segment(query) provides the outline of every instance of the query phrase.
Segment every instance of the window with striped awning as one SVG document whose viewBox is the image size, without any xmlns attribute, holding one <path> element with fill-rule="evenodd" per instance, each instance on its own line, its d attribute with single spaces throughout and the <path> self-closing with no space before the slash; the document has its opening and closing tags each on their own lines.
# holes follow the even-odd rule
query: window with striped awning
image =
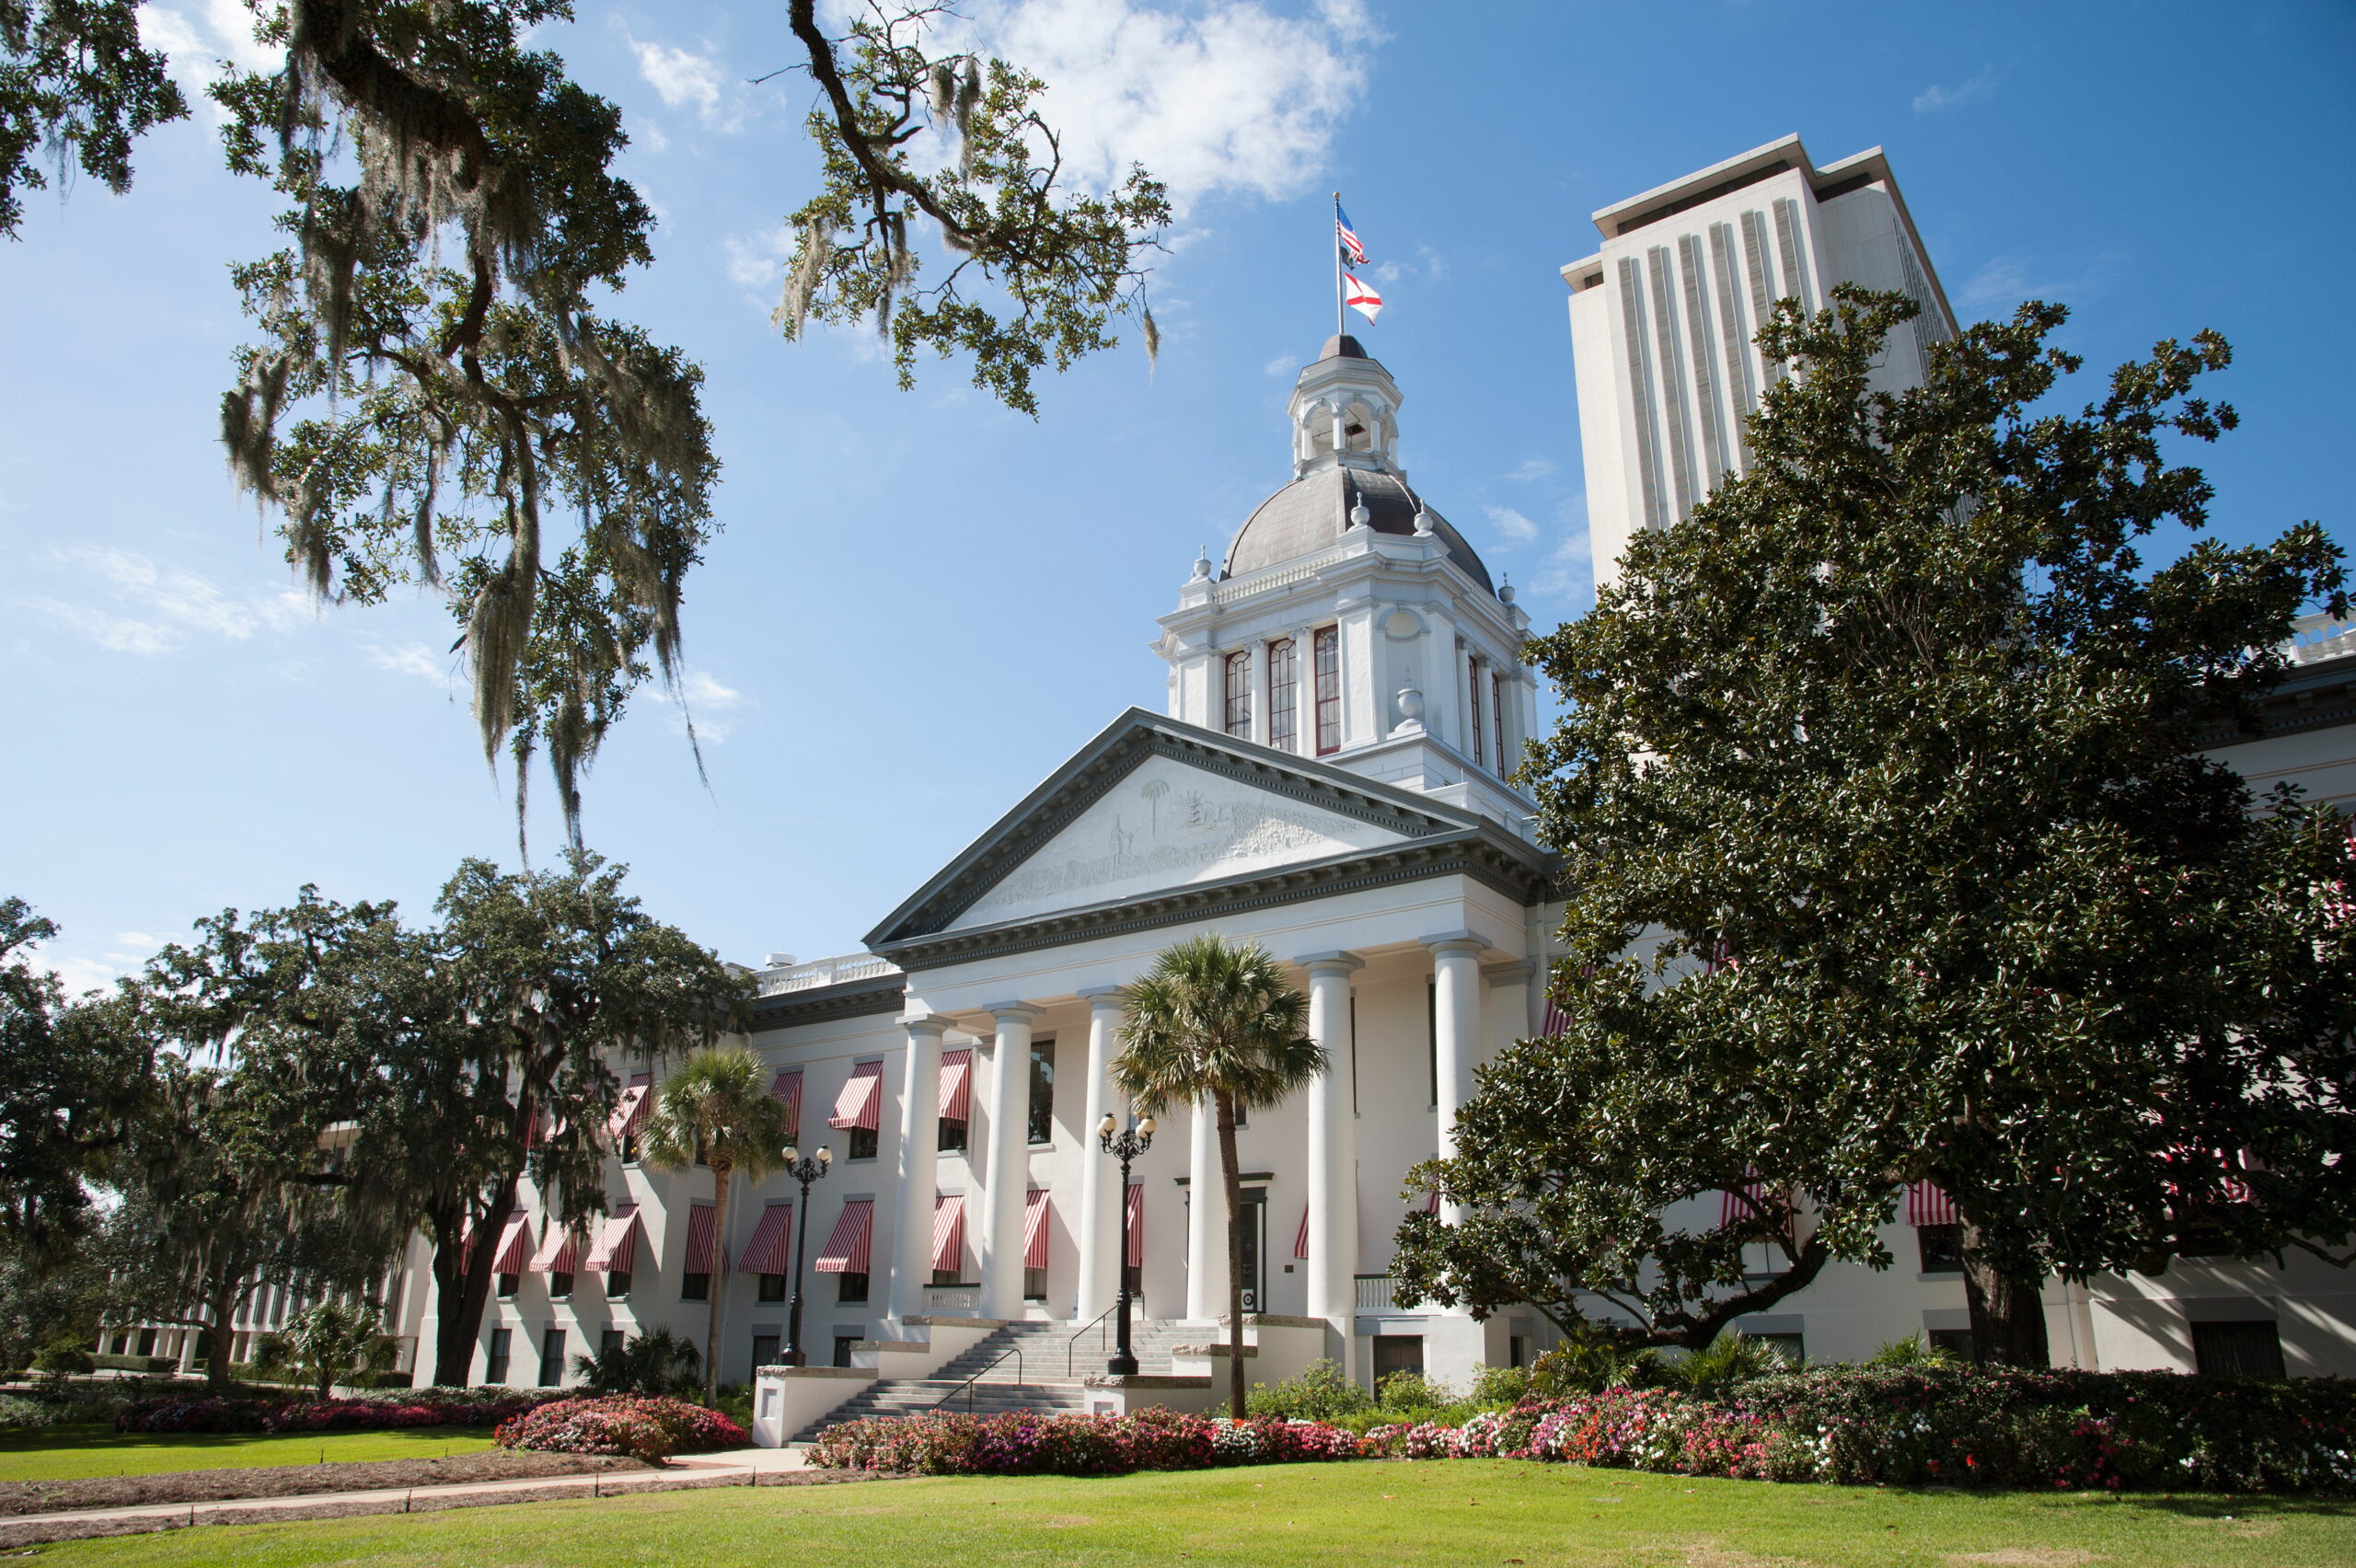
<svg viewBox="0 0 2356 1568">
<path fill-rule="evenodd" d="M 1926 1180 L 1911 1183 L 1908 1191 L 1907 1223 L 1915 1228 L 1960 1224 L 1960 1216 L 1951 1197 L 1938 1185 Z"/>
<path fill-rule="evenodd" d="M 576 1228 L 550 1224 L 540 1246 L 527 1262 L 527 1272 L 542 1274 L 572 1274 L 581 1272 L 580 1263 L 582 1250 L 580 1232 Z"/>
<path fill-rule="evenodd" d="M 693 1203 L 690 1207 L 684 1272 L 691 1274 L 710 1274 L 716 1272 L 715 1256 L 715 1209 L 713 1204 Z"/>
<path fill-rule="evenodd" d="M 870 1272 L 872 1217 L 872 1199 L 848 1199 L 814 1266 L 818 1273 L 866 1274 Z"/>
<path fill-rule="evenodd" d="M 803 1073 L 799 1069 L 788 1069 L 777 1074 L 770 1090 L 771 1097 L 782 1102 L 785 1108 L 788 1138 L 798 1139 L 800 1133 L 800 1119 L 803 1093 Z"/>
<path fill-rule="evenodd" d="M 1310 1228 L 1310 1207 L 1305 1204 L 1293 1252 L 1295 1260 L 1306 1260 L 1309 1255 Z"/>
<path fill-rule="evenodd" d="M 510 1214 L 502 1229 L 492 1265 L 493 1274 L 520 1274 L 524 1271 L 530 1249 L 529 1216 L 518 1210 Z M 461 1259 L 470 1256 L 475 1239 L 473 1223 L 468 1220 L 461 1232 Z"/>
<path fill-rule="evenodd" d="M 1729 1190 L 1722 1192 L 1720 1228 L 1753 1220 L 1761 1210 L 1773 1210 L 1780 1206 L 1786 1223 L 1791 1216 L 1787 1196 L 1772 1192 L 1765 1181 L 1747 1179 L 1739 1191 Z"/>
<path fill-rule="evenodd" d="M 857 1065 L 839 1095 L 827 1123 L 830 1126 L 838 1129 L 855 1129 L 874 1132 L 880 1128 L 880 1092 L 882 1063 L 872 1062 Z"/>
<path fill-rule="evenodd" d="M 768 1204 L 744 1254 L 745 1272 L 759 1274 L 784 1274 L 790 1272 L 793 1205 L 790 1202 Z"/>
<path fill-rule="evenodd" d="M 1031 1189 L 1025 1194 L 1023 1267 L 1030 1269 L 1045 1269 L 1048 1265 L 1049 1218 L 1051 1211 L 1051 1194 L 1046 1189 Z"/>
<path fill-rule="evenodd" d="M 968 1047 L 944 1051 L 939 1061 L 939 1115 L 943 1119 L 964 1122 L 970 1119 L 972 1048 Z"/>
<path fill-rule="evenodd" d="M 652 1073 L 639 1073 L 631 1076 L 608 1122 L 609 1136 L 618 1141 L 635 1135 L 640 1129 L 648 1113 L 652 1089 Z"/>
<path fill-rule="evenodd" d="M 1125 1197 L 1126 1225 L 1127 1234 L 1126 1267 L 1141 1269 L 1144 1249 L 1145 1192 L 1143 1183 L 1132 1183 L 1127 1186 Z"/>
<path fill-rule="evenodd" d="M 621 1205 L 606 1217 L 598 1239 L 585 1262 L 587 1272 L 626 1274 L 633 1273 L 641 1228 L 637 1205 Z"/>
<path fill-rule="evenodd" d="M 965 1201 L 963 1194 L 937 1194 L 933 1219 L 932 1266 L 936 1274 L 961 1274 L 964 1245 L 964 1219 Z"/>
</svg>

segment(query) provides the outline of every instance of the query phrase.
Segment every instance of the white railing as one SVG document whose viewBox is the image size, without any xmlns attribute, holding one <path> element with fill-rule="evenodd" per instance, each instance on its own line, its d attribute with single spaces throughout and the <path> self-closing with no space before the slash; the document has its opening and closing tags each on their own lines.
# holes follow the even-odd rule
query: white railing
<svg viewBox="0 0 2356 1568">
<path fill-rule="evenodd" d="M 860 953 L 820 960 L 782 968 L 759 971 L 758 994 L 763 997 L 787 994 L 857 980 L 873 978 L 901 973 L 894 963 L 872 954 Z"/>
<path fill-rule="evenodd" d="M 1214 585 L 1211 593 L 1212 602 L 1223 605 L 1308 580 L 1351 551 L 1348 546 L 1335 546 L 1320 554 L 1269 567 Z"/>
<path fill-rule="evenodd" d="M 2356 621 L 2336 620 L 2327 615 L 2317 614 L 2299 618 L 2286 651 L 2292 664 L 2314 663 L 2356 652 Z"/>
</svg>

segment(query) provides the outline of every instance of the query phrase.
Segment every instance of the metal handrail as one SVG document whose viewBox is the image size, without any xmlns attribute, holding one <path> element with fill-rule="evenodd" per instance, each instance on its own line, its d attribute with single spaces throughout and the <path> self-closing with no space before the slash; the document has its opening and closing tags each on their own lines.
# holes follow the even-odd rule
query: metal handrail
<svg viewBox="0 0 2356 1568">
<path fill-rule="evenodd" d="M 1022 1385 L 1024 1375 L 1021 1349 L 1017 1346 L 1009 1349 L 946 1394 L 931 1409 L 938 1411 L 955 1399 L 961 1390 L 966 1395 L 967 1414 L 973 1413 L 974 1386 L 979 1378 L 994 1369 L 1011 1356 L 1017 1361 L 1017 1386 Z"/>
<path fill-rule="evenodd" d="M 1095 1319 L 1068 1337 L 1067 1350 L 1067 1377 L 1074 1376 L 1074 1361 L 1078 1339 L 1103 1324 L 1118 1309 L 1119 1304 L 1117 1300 L 1113 1307 L 1109 1307 Z"/>
</svg>

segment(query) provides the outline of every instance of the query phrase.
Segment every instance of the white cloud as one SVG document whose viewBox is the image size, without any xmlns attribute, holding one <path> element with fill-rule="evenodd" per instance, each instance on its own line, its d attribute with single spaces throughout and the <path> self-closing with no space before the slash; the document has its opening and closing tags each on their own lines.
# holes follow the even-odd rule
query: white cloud
<svg viewBox="0 0 2356 1568">
<path fill-rule="evenodd" d="M 1527 482 L 1552 477 L 1557 470 L 1555 462 L 1543 456 L 1532 456 L 1527 458 L 1505 477 L 1510 480 Z"/>
<path fill-rule="evenodd" d="M 2030 262 L 2016 255 L 1999 256 L 1981 265 L 1952 296 L 1957 305 L 1969 312 L 1988 312 L 2008 317 L 2015 307 L 2029 298 L 2074 304 L 2105 293 L 2124 268 L 2127 258 L 2121 253 L 2101 252 L 2056 264 L 2051 258 Z"/>
<path fill-rule="evenodd" d="M 972 47 L 1007 60 L 1047 83 L 1037 107 L 1061 138 L 1065 170 L 1080 186 L 1101 190 L 1118 183 L 1135 161 L 1166 183 L 1180 211 L 1211 193 L 1239 190 L 1276 200 L 1312 189 L 1323 173 L 1339 122 L 1355 108 L 1365 87 L 1364 54 L 1380 38 L 1361 0 L 1320 0 L 1305 17 L 1278 16 L 1254 0 L 1218 0 L 1181 12 L 1126 0 L 1013 0 L 981 22 L 951 21 L 940 40 L 950 48 Z"/>
<path fill-rule="evenodd" d="M 1927 86 L 1912 99 L 1912 110 L 1919 114 L 1934 112 L 1981 102 L 1992 96 L 1996 86 L 1996 73 L 1992 66 L 1953 87 L 1937 85 Z"/>
<path fill-rule="evenodd" d="M 222 589 L 200 574 L 160 563 L 138 552 L 110 547 L 75 547 L 50 551 L 49 564 L 90 582 L 94 592 L 69 597 L 40 595 L 17 599 L 17 605 L 110 651 L 152 655 L 174 651 L 192 637 L 241 642 L 266 629 L 282 629 L 298 623 L 307 612 L 304 597 L 292 592 L 235 594 Z"/>
<path fill-rule="evenodd" d="M 733 725 L 722 717 L 749 701 L 742 691 L 729 686 L 703 670 L 690 670 L 682 674 L 677 694 L 658 688 L 653 695 L 656 701 L 677 709 L 669 715 L 668 727 L 676 733 L 685 733 L 691 720 L 698 740 L 717 744 L 726 742 Z"/>
<path fill-rule="evenodd" d="M 1542 566 L 1532 587 L 1541 597 L 1570 600 L 1576 607 L 1583 607 L 1593 600 L 1594 580 L 1585 499 L 1583 492 L 1558 504 L 1555 518 L 1562 530 L 1559 541 Z"/>
<path fill-rule="evenodd" d="M 125 972 L 92 959 L 72 956 L 48 960 L 36 955 L 32 962 L 58 978 L 69 997 L 91 991 L 110 989 L 117 976 Z"/>
<path fill-rule="evenodd" d="M 283 61 L 283 49 L 259 42 L 254 35 L 256 17 L 240 0 L 192 0 L 178 6 L 152 3 L 140 5 L 135 12 L 142 43 L 166 53 L 168 71 L 202 114 L 218 125 L 224 113 L 205 92 L 231 68 L 274 72 Z"/>
<path fill-rule="evenodd" d="M 1483 507 L 1489 519 L 1509 541 L 1515 544 L 1528 543 L 1536 539 L 1540 532 L 1537 525 L 1520 512 L 1510 508 L 1491 505 Z"/>
<path fill-rule="evenodd" d="M 624 33 L 637 60 L 641 77 L 653 87 L 667 107 L 676 110 L 693 109 L 704 124 L 733 131 L 740 121 L 732 83 L 716 59 L 681 48 L 640 40 Z"/>
<path fill-rule="evenodd" d="M 447 685 L 453 671 L 451 663 L 422 643 L 404 642 L 389 646 L 374 647 L 368 652 L 369 662 L 377 668 L 415 676 L 437 684 Z"/>
<path fill-rule="evenodd" d="M 696 707 L 711 709 L 722 709 L 734 707 L 745 699 L 742 693 L 724 685 L 706 672 L 696 670 L 687 672 L 681 684 L 684 694 L 689 702 Z"/>
<path fill-rule="evenodd" d="M 1299 367 L 1297 355 L 1290 353 L 1279 353 L 1264 363 L 1264 374 L 1271 378 L 1294 375 Z"/>
<path fill-rule="evenodd" d="M 792 253 L 794 237 L 791 230 L 782 224 L 756 236 L 724 239 L 725 270 L 732 282 L 760 295 L 765 309 L 771 306 L 783 278 L 784 264 Z"/>
<path fill-rule="evenodd" d="M 150 934 L 134 930 L 116 933 L 113 939 L 116 942 L 135 948 L 151 951 L 160 949 L 164 944 L 165 940 Z"/>
</svg>

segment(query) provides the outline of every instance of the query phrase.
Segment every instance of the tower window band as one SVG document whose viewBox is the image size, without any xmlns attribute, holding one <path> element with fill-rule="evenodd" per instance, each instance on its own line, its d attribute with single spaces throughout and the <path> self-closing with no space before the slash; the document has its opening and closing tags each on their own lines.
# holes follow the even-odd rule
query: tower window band
<svg viewBox="0 0 2356 1568">
<path fill-rule="evenodd" d="M 1340 751 L 1342 743 L 1342 712 L 1338 628 L 1328 627 L 1313 632 L 1312 648 L 1317 755 L 1325 755 Z"/>
<path fill-rule="evenodd" d="M 1277 750 L 1289 752 L 1297 749 L 1298 727 L 1297 660 L 1295 642 L 1290 639 L 1281 639 L 1269 644 L 1269 744 Z"/>
<path fill-rule="evenodd" d="M 1483 694 L 1484 661 L 1475 655 L 1470 659 L 1470 690 L 1469 695 L 1471 753 L 1477 765 L 1484 760 L 1486 754 Z"/>
<path fill-rule="evenodd" d="M 1231 737 L 1250 739 L 1252 727 L 1251 678 L 1251 657 L 1248 651 L 1240 651 L 1227 655 L 1224 663 L 1224 732 Z"/>
</svg>

